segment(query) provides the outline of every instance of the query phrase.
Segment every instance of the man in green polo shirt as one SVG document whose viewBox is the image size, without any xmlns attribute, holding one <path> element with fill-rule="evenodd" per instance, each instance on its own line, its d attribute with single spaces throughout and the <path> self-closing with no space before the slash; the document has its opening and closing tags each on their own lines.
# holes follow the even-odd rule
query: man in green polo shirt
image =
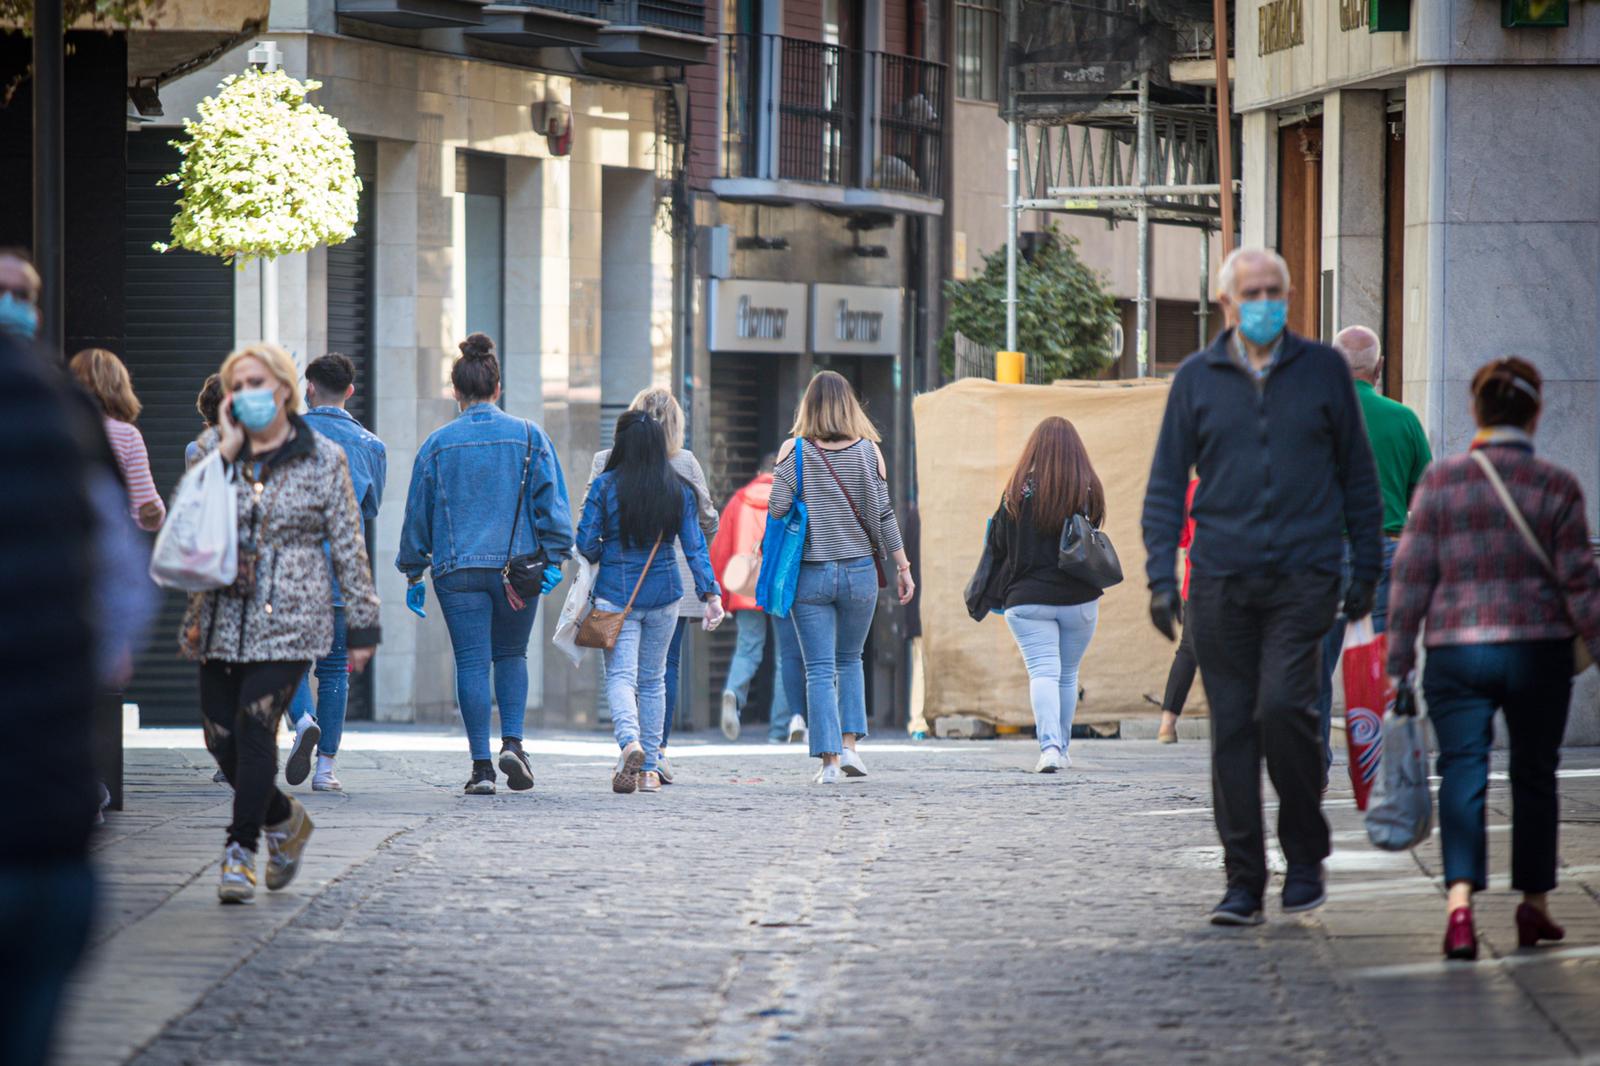
<svg viewBox="0 0 1600 1066">
<path fill-rule="evenodd" d="M 1404 528 L 1413 493 L 1431 459 L 1430 445 L 1419 419 L 1409 407 L 1381 395 L 1376 387 L 1381 378 L 1383 362 L 1379 337 L 1365 326 L 1351 326 L 1338 333 L 1332 345 L 1349 363 L 1376 465 L 1384 510 L 1383 532 L 1385 538 L 1382 575 L 1377 586 L 1373 620 L 1377 632 L 1385 630 L 1390 570 L 1396 545 Z"/>
</svg>

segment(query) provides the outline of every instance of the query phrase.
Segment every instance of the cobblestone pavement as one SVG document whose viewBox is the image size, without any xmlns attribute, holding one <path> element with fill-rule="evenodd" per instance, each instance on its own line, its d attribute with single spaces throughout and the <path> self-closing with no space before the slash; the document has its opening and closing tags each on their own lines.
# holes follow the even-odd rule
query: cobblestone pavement
<svg viewBox="0 0 1600 1066">
<path fill-rule="evenodd" d="M 128 812 L 111 814 L 97 845 L 106 901 L 93 959 L 74 990 L 61 1061 L 76 1064 L 314 1064 L 990 1062 L 1169 1063 L 1569 1062 L 1600 1054 L 1600 750 L 1569 751 L 1564 767 L 1563 886 L 1553 901 L 1570 946 L 1529 952 L 1515 950 L 1504 777 L 1491 785 L 1493 890 L 1477 906 L 1484 958 L 1475 965 L 1437 962 L 1443 915 L 1437 843 L 1398 857 L 1369 848 L 1347 791 L 1328 797 L 1335 838 L 1331 903 L 1309 916 L 1282 917 L 1273 898 L 1264 928 L 1225 931 L 1204 922 L 1223 885 L 1211 819 L 1204 743 L 1075 742 L 1070 772 L 1032 776 L 1028 742 L 864 744 L 870 777 L 825 790 L 810 785 L 811 764 L 796 749 L 681 743 L 676 760 L 680 782 L 657 795 L 616 796 L 608 790 L 609 746 L 594 737 L 548 738 L 533 747 L 537 787 L 531 793 L 463 797 L 464 745 L 441 737 L 428 752 L 358 729 L 340 763 L 345 795 L 301 793 L 319 826 L 299 881 L 247 908 L 220 908 L 213 893 L 228 796 L 192 739 L 129 751 Z"/>
</svg>

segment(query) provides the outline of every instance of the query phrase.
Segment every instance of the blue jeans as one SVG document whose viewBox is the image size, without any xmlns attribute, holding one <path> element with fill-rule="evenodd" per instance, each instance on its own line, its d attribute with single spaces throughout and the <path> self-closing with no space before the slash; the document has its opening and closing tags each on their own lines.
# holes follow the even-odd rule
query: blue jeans
<svg viewBox="0 0 1600 1066">
<path fill-rule="evenodd" d="M 1342 657 L 1342 648 L 1347 625 L 1347 619 L 1340 612 L 1324 640 L 1322 652 L 1321 681 L 1317 703 L 1325 767 L 1332 766 L 1331 735 L 1331 713 L 1333 701 L 1333 677 Z M 1392 563 L 1399 540 L 1383 538 L 1382 570 L 1375 591 L 1372 619 L 1376 633 L 1385 633 Z M 1340 593 L 1342 609 L 1343 596 L 1349 587 L 1351 559 L 1349 546 L 1346 542 L 1343 558 Z"/>
<path fill-rule="evenodd" d="M 491 693 L 489 672 L 492 664 L 494 697 L 499 705 L 502 737 L 522 739 L 528 689 L 527 650 L 537 610 L 537 601 L 519 612 L 506 601 L 500 570 L 485 568 L 463 568 L 434 579 L 434 589 L 450 635 L 455 658 L 457 697 L 474 761 L 490 760 Z"/>
<path fill-rule="evenodd" d="M 350 676 L 348 666 L 347 629 L 345 610 L 342 606 L 335 606 L 333 644 L 328 655 L 316 661 L 313 671 L 318 683 L 317 697 L 313 707 L 309 674 L 303 678 L 291 704 L 289 714 L 295 724 L 309 714 L 320 726 L 319 754 L 330 757 L 337 755 L 347 708 Z"/>
<path fill-rule="evenodd" d="M 679 616 L 669 644 L 665 677 L 665 709 L 661 747 L 665 748 L 669 741 L 679 698 L 679 685 L 682 645 L 685 631 L 691 619 Z"/>
<path fill-rule="evenodd" d="M 48 1063 L 62 993 L 88 942 L 95 893 L 94 879 L 89 865 L 85 862 L 32 868 L 0 868 L 0 1063 Z"/>
<path fill-rule="evenodd" d="M 1446 884 L 1469 880 L 1478 892 L 1487 889 L 1486 800 L 1494 713 L 1503 709 L 1509 738 L 1512 805 L 1512 888 L 1538 894 L 1555 888 L 1558 827 L 1557 772 L 1571 689 L 1572 648 L 1569 640 L 1429 647 L 1422 686 L 1438 743 L 1440 831 Z"/>
<path fill-rule="evenodd" d="M 1030 679 L 1030 697 L 1040 749 L 1065 752 L 1070 742 L 1079 689 L 1079 667 L 1095 631 L 1098 617 L 1098 601 L 1078 605 L 1064 606 L 1025 604 L 1008 607 L 1004 617 L 1022 653 Z"/>
<path fill-rule="evenodd" d="M 624 622 L 614 647 L 604 654 L 606 691 L 616 742 L 622 748 L 637 740 L 645 750 L 644 771 L 657 770 L 665 716 L 665 679 L 668 651 L 677 623 L 677 606 L 675 602 L 659 608 L 632 610 Z M 622 606 L 597 598 L 596 608 L 609 611 L 620 611 Z"/>
<path fill-rule="evenodd" d="M 734 615 L 737 633 L 735 649 L 723 690 L 735 694 L 738 708 L 742 711 L 747 701 L 750 687 L 763 662 L 767 631 L 766 615 L 758 610 L 737 611 Z"/>
<path fill-rule="evenodd" d="M 798 714 L 803 720 L 806 715 L 806 677 L 803 657 L 800 651 L 797 633 L 792 617 L 777 618 L 769 616 L 770 625 L 774 632 L 778 656 L 774 681 L 774 695 L 769 724 L 769 738 L 776 741 L 787 741 L 789 719 Z"/>
<path fill-rule="evenodd" d="M 792 613 L 805 668 L 810 754 L 814 757 L 842 752 L 842 733 L 867 736 L 863 650 L 871 625 L 878 595 L 876 570 L 870 557 L 853 560 L 802 564 Z"/>
</svg>

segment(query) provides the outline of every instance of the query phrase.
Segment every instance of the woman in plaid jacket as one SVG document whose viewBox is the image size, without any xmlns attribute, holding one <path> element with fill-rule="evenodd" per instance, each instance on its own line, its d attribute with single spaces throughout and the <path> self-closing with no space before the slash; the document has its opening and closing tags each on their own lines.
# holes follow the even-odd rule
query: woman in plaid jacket
<svg viewBox="0 0 1600 1066">
<path fill-rule="evenodd" d="M 1388 669 L 1397 678 L 1410 680 L 1419 628 L 1428 651 L 1422 689 L 1438 741 L 1439 802 L 1448 914 L 1444 951 L 1448 958 L 1475 959 L 1477 951 L 1471 911 L 1472 894 L 1487 888 L 1486 797 L 1494 712 L 1503 709 L 1511 745 L 1510 772 L 1513 807 L 1512 884 L 1524 897 L 1515 915 L 1520 947 L 1564 937 L 1549 915 L 1546 894 L 1555 887 L 1558 809 L 1556 772 L 1568 710 L 1576 635 L 1594 653 L 1600 653 L 1600 576 L 1591 553 L 1583 494 L 1572 473 L 1534 454 L 1532 438 L 1541 410 L 1542 377 L 1530 363 L 1512 356 L 1483 366 L 1471 382 L 1478 430 L 1468 454 L 1436 461 L 1423 478 L 1395 558 L 1388 635 Z M 1487 459 L 1528 527 L 1532 544 L 1503 502 L 1481 459 Z"/>
</svg>

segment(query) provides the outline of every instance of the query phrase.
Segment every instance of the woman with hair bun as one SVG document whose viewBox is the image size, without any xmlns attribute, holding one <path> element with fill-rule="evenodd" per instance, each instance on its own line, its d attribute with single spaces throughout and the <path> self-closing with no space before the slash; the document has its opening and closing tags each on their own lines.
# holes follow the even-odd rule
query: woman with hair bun
<svg viewBox="0 0 1600 1066">
<path fill-rule="evenodd" d="M 1542 410 L 1542 378 L 1531 363 L 1513 355 L 1484 365 L 1470 383 L 1478 431 L 1467 453 L 1434 462 L 1421 481 L 1394 561 L 1388 631 L 1388 669 L 1398 685 L 1411 685 L 1419 629 L 1428 653 L 1421 684 L 1438 743 L 1440 827 L 1447 900 L 1446 958 L 1475 959 L 1477 946 L 1471 906 L 1474 893 L 1487 889 L 1486 802 L 1494 713 L 1503 711 L 1509 736 L 1512 813 L 1512 887 L 1524 896 L 1515 916 L 1519 947 L 1564 939 L 1564 930 L 1551 918 L 1546 897 L 1556 884 L 1559 809 L 1556 775 L 1572 686 L 1576 635 L 1593 656 L 1600 659 L 1600 576 L 1591 553 L 1585 503 L 1577 480 L 1567 470 L 1535 455 L 1533 438 Z"/>
<path fill-rule="evenodd" d="M 511 790 L 529 790 L 535 781 L 522 742 L 528 688 L 527 651 L 537 608 L 518 597 L 502 573 L 511 558 L 542 555 L 546 563 L 542 593 L 550 593 L 561 580 L 561 563 L 571 553 L 573 533 L 566 483 L 551 440 L 538 425 L 500 410 L 501 378 L 493 340 L 475 332 L 463 341 L 450 375 L 459 415 L 424 441 L 414 462 L 396 566 L 408 579 L 407 606 L 420 617 L 426 617 L 424 574 L 431 571 L 455 655 L 457 696 L 471 751 L 472 768 L 465 792 L 491 796 L 496 790 L 495 764 L 490 756 L 491 682 L 500 713 L 502 743 L 497 763 Z"/>
</svg>

